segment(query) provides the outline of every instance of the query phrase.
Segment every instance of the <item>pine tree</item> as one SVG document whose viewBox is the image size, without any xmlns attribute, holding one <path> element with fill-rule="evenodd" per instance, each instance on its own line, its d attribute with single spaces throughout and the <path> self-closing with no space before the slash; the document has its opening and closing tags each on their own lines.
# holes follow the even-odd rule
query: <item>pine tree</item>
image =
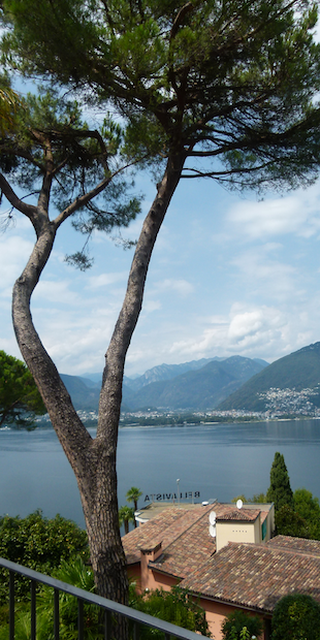
<svg viewBox="0 0 320 640">
<path fill-rule="evenodd" d="M 293 493 L 290 485 L 290 481 L 286 465 L 284 460 L 284 456 L 276 451 L 270 473 L 270 486 L 267 492 L 267 498 L 269 502 L 273 502 L 275 506 L 275 510 L 278 511 L 282 506 L 286 505 L 294 509 L 293 497 Z"/>
<path fill-rule="evenodd" d="M 232 188 L 287 188 L 310 183 L 317 178 L 320 164 L 320 45 L 312 40 L 317 20 L 317 5 L 309 0 L 256 0 L 248 2 L 207 0 L 116 0 L 0 0 L 2 55 L 11 72 L 50 81 L 57 90 L 57 102 L 53 112 L 42 102 L 28 105 L 32 116 L 44 111 L 39 127 L 29 126 L 29 111 L 20 116 L 27 128 L 18 138 L 15 131 L 0 141 L 1 190 L 11 206 L 30 220 L 36 235 L 35 247 L 21 277 L 15 283 L 13 295 L 13 323 L 20 350 L 41 391 L 53 425 L 76 476 L 84 510 L 96 587 L 100 595 L 126 603 L 128 591 L 126 567 L 119 531 L 117 496 L 116 454 L 124 369 L 127 352 L 142 308 L 145 285 L 153 249 L 176 189 L 186 179 L 208 178 Z M 111 187 L 111 196 L 122 190 L 114 181 L 127 161 L 152 168 L 157 179 L 153 201 L 143 223 L 131 265 L 124 301 L 106 352 L 96 439 L 92 438 L 78 416 L 63 383 L 33 324 L 29 302 L 51 253 L 58 228 L 71 217 L 77 229 L 89 237 L 94 228 L 112 228 L 114 223 L 128 224 L 139 208 L 131 199 L 114 212 L 108 200 L 103 209 L 91 201 Z M 115 127 L 90 132 L 75 108 L 60 103 L 65 95 L 78 96 L 80 105 L 97 106 L 107 115 L 111 111 L 123 125 L 123 133 L 114 136 Z M 38 201 L 30 203 L 13 191 L 15 181 L 30 194 L 29 182 L 39 174 Z M 53 188 L 58 214 L 54 218 L 49 206 Z M 71 258 L 86 267 L 86 256 L 81 252 Z M 60 180 L 67 189 L 68 201 Z"/>
</svg>

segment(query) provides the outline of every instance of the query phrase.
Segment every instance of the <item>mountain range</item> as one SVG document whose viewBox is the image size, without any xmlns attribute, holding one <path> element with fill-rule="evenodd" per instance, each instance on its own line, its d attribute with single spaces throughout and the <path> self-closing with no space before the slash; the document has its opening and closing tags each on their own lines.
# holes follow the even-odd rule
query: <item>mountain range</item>
<svg viewBox="0 0 320 640">
<path fill-rule="evenodd" d="M 270 364 L 260 359 L 252 359 L 241 356 L 195 360 L 177 365 L 162 364 L 151 369 L 134 379 L 124 377 L 122 411 L 135 411 L 148 409 L 193 411 L 210 409 L 229 410 L 264 411 L 272 406 L 288 407 L 288 413 L 298 412 L 299 405 L 308 403 L 315 407 L 320 407 L 320 341 L 301 349 Z M 77 410 L 95 411 L 98 407 L 101 379 L 100 374 L 88 374 L 84 377 L 61 374 Z"/>
<path fill-rule="evenodd" d="M 261 371 L 268 363 L 260 359 L 252 359 L 239 356 L 234 356 L 227 358 L 218 357 L 189 362 L 177 365 L 169 365 L 165 364 L 154 367 L 135 379 L 125 377 L 123 388 L 123 400 L 122 411 L 136 411 L 140 409 L 153 408 L 168 410 L 203 410 L 215 407 L 251 377 Z M 101 376 L 92 373 L 92 380 L 87 373 L 86 377 L 71 376 L 63 373 L 61 376 L 70 394 L 76 409 L 89 411 L 97 410 L 98 406 L 101 383 Z"/>
</svg>

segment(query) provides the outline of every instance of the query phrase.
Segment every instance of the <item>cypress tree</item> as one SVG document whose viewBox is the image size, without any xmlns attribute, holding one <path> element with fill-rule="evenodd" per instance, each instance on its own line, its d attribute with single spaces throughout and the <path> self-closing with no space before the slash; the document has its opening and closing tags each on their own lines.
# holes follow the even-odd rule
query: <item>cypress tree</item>
<svg viewBox="0 0 320 640">
<path fill-rule="evenodd" d="M 269 502 L 273 502 L 275 506 L 275 510 L 278 511 L 282 506 L 287 505 L 292 508 L 294 508 L 293 497 L 293 493 L 290 485 L 290 481 L 286 465 L 284 460 L 284 456 L 278 452 L 275 452 L 274 460 L 270 472 L 270 486 L 267 492 L 267 498 Z"/>
</svg>

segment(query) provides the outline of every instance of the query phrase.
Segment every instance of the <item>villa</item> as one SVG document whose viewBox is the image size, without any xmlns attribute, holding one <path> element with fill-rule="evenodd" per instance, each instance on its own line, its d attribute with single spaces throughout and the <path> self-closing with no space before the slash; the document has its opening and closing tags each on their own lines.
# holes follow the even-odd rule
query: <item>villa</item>
<svg viewBox="0 0 320 640">
<path fill-rule="evenodd" d="M 260 616 L 265 622 L 264 640 L 270 638 L 270 624 L 274 607 L 281 597 L 297 591 L 310 594 L 320 602 L 320 542 L 280 536 L 272 538 L 274 527 L 274 509 L 273 504 L 245 505 L 238 509 L 235 505 L 216 503 L 208 505 L 173 505 L 162 510 L 155 516 L 150 506 L 150 517 L 140 512 L 138 518 L 145 519 L 144 523 L 122 538 L 127 560 L 129 577 L 135 581 L 140 591 L 159 588 L 168 589 L 177 584 L 193 593 L 205 611 L 210 630 L 215 640 L 221 640 L 221 624 L 227 614 L 239 608 Z"/>
</svg>

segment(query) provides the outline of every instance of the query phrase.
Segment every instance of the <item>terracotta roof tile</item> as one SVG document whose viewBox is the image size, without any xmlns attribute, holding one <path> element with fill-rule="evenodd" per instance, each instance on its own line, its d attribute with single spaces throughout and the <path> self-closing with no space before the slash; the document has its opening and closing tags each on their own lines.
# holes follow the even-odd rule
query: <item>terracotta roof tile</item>
<svg viewBox="0 0 320 640">
<path fill-rule="evenodd" d="M 283 536 L 279 535 L 269 541 L 270 542 L 266 543 L 274 548 L 282 548 L 288 551 L 299 552 L 316 556 L 320 555 L 320 541 L 300 538 L 295 538 L 287 536 Z"/>
<path fill-rule="evenodd" d="M 179 519 L 188 512 L 183 511 L 178 508 L 173 508 L 162 512 L 157 516 L 145 524 L 138 527 L 123 537 L 122 541 L 128 565 L 140 561 L 140 548 L 151 548 L 152 545 L 156 546 L 160 541 L 163 547 L 170 543 L 176 536 L 176 530 L 179 529 Z"/>
<path fill-rule="evenodd" d="M 308 555 L 299 552 L 295 553 L 280 546 L 282 540 L 272 544 L 263 545 L 230 543 L 216 554 L 184 580 L 180 584 L 194 592 L 209 597 L 238 605 L 268 612 L 272 612 L 277 601 L 286 594 L 298 591 L 309 594 L 320 601 L 320 556 Z"/>
<path fill-rule="evenodd" d="M 212 508 L 203 513 L 198 514 L 198 519 L 193 521 L 190 527 L 180 536 L 164 549 L 163 554 L 154 562 L 149 564 L 157 569 L 178 577 L 182 578 L 187 576 L 206 561 L 216 550 L 215 540 L 209 535 L 209 522 L 208 515 Z"/>
<path fill-rule="evenodd" d="M 243 508 L 239 509 L 235 509 L 221 515 L 217 515 L 217 521 L 228 521 L 232 520 L 241 521 L 255 521 L 260 513 L 260 509 L 248 509 Z"/>
<path fill-rule="evenodd" d="M 124 536 L 122 539 L 128 565 L 140 562 L 140 551 L 150 549 L 162 542 L 162 554 L 155 562 L 151 563 L 154 568 L 178 577 L 182 578 L 187 576 L 205 562 L 216 551 L 215 540 L 209 535 L 209 513 L 214 510 L 218 518 L 226 519 L 229 513 L 235 513 L 235 506 L 216 503 L 211 505 L 195 507 L 188 509 L 182 509 L 178 507 L 169 508 Z M 241 509 L 244 515 L 248 513 L 248 519 L 255 520 L 260 510 L 249 510 Z"/>
</svg>

